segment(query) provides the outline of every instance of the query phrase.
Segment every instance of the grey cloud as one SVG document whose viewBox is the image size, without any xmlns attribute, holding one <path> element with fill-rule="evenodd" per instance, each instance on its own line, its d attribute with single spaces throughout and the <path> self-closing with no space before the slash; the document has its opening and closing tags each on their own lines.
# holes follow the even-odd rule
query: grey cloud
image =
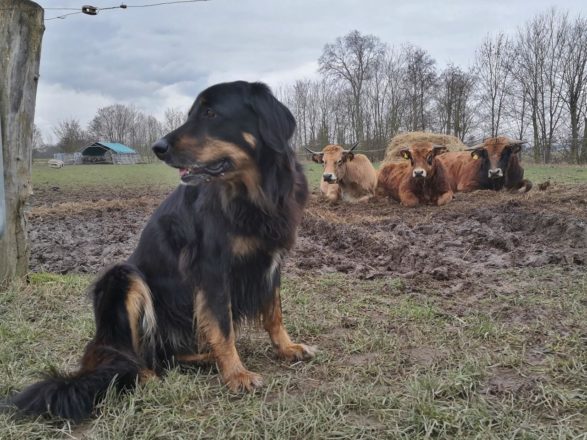
<svg viewBox="0 0 587 440">
<path fill-rule="evenodd" d="M 95 17 L 77 15 L 47 22 L 44 40 L 41 69 L 42 81 L 83 93 L 103 95 L 112 101 L 139 103 L 148 111 L 156 112 L 171 99 L 167 89 L 174 84 L 173 93 L 191 99 L 214 78 L 237 78 L 245 73 L 249 78 L 283 77 L 282 72 L 295 71 L 317 60 L 325 44 L 353 29 L 376 35 L 388 44 L 399 45 L 409 42 L 424 48 L 442 65 L 450 61 L 465 67 L 471 63 L 476 47 L 488 32 L 499 30 L 513 33 L 518 25 L 553 4 L 551 0 L 493 1 L 449 0 L 441 2 L 433 0 L 411 1 L 367 0 L 363 1 L 343 0 L 336 1 L 316 0 L 214 0 L 207 2 L 151 8 L 103 11 Z M 586 13 L 587 6 L 580 0 L 557 1 L 557 8 Z M 40 0 L 42 6 L 80 7 L 80 0 Z M 151 0 L 135 0 L 128 4 L 146 3 Z M 55 11 L 46 11 L 47 18 L 56 15 Z M 68 105 L 64 101 L 54 105 Z"/>
</svg>

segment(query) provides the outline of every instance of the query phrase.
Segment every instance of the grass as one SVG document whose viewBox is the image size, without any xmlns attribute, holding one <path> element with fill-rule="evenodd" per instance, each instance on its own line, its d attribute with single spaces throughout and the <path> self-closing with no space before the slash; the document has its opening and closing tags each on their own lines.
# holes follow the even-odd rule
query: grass
<svg viewBox="0 0 587 440">
<path fill-rule="evenodd" d="M 147 187 L 152 185 L 174 187 L 178 182 L 178 171 L 161 163 L 129 165 L 84 165 L 66 166 L 60 169 L 50 168 L 46 165 L 40 164 L 34 164 L 32 170 L 33 187 L 58 187 L 63 190 L 73 189 L 81 187 L 111 186 L 118 187 Z"/>
<path fill-rule="evenodd" d="M 525 177 L 529 179 L 536 184 L 541 183 L 550 179 L 553 183 L 568 184 L 576 184 L 587 183 L 587 166 L 571 165 L 545 165 L 523 164 L 525 172 Z M 317 188 L 321 179 L 322 165 L 307 161 L 304 165 L 309 183 L 312 187 Z M 378 168 L 381 163 L 376 163 L 374 167 Z"/>
<path fill-rule="evenodd" d="M 535 183 L 540 183 L 549 180 L 558 183 L 578 184 L 583 183 L 587 183 L 587 166 L 571 165 L 524 165 L 526 177 Z"/>
<path fill-rule="evenodd" d="M 509 295 L 490 290 L 476 299 L 442 296 L 434 286 L 410 286 L 393 278 L 362 281 L 342 274 L 285 278 L 283 292 L 285 321 L 293 338 L 320 346 L 321 352 L 313 362 L 289 365 L 274 359 L 267 337 L 259 330 L 247 327 L 237 343 L 246 366 L 264 375 L 266 386 L 254 395 L 234 396 L 220 385 L 215 369 L 187 371 L 173 370 L 161 380 L 152 381 L 127 396 L 111 395 L 100 405 L 98 417 L 78 427 L 40 420 L 12 420 L 0 414 L 0 439 L 42 438 L 135 439 L 172 438 L 313 438 L 413 439 L 426 438 L 518 438 L 523 439 L 584 438 L 587 430 L 586 406 L 587 358 L 583 340 L 586 329 L 587 273 L 565 278 L 562 268 L 501 271 L 498 275 L 504 280 L 536 287 Z M 29 285 L 13 284 L 0 298 L 0 394 L 5 395 L 34 381 L 38 372 L 53 367 L 71 371 L 92 333 L 93 322 L 90 305 L 83 292 L 90 277 L 32 274 Z"/>
<path fill-rule="evenodd" d="M 43 164 L 33 164 L 32 177 L 34 187 L 59 187 L 64 190 L 86 187 L 111 186 L 120 188 L 125 187 L 143 187 L 147 186 L 163 188 L 171 188 L 178 184 L 178 176 L 177 171 L 161 163 L 129 165 L 114 166 L 110 165 L 89 165 L 67 166 L 61 169 L 50 168 Z M 556 183 L 574 184 L 581 183 L 587 183 L 587 167 L 583 166 L 559 165 L 529 165 L 525 164 L 525 176 L 535 183 L 540 183 L 549 179 Z M 311 162 L 304 162 L 304 168 L 311 188 L 319 188 L 322 172 L 322 165 Z M 376 163 L 374 167 L 379 168 L 380 163 Z"/>
</svg>

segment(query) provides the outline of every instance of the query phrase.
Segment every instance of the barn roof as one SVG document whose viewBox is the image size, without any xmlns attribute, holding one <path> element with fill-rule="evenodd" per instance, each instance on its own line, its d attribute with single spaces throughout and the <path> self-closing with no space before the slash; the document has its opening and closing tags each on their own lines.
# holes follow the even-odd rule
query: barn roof
<svg viewBox="0 0 587 440">
<path fill-rule="evenodd" d="M 104 142 L 100 141 L 101 142 L 96 142 L 91 145 L 99 145 L 107 148 L 112 150 L 116 153 L 121 154 L 133 154 L 137 152 L 133 149 L 123 144 L 117 143 L 108 142 Z"/>
</svg>

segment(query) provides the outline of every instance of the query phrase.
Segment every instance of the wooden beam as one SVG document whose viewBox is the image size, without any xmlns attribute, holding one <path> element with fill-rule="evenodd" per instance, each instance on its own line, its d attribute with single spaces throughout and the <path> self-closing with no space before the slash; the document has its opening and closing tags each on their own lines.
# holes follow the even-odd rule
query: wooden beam
<svg viewBox="0 0 587 440">
<path fill-rule="evenodd" d="M 31 180 L 32 140 L 37 84 L 38 80 L 42 37 L 44 30 L 44 11 L 39 5 L 29 0 L 0 0 L 0 128 L 2 149 L 5 214 L 5 224 L 4 233 L 0 240 L 0 284 L 4 284 L 15 277 L 26 274 L 28 270 L 29 247 L 27 241 L 25 206 L 32 189 Z"/>
</svg>

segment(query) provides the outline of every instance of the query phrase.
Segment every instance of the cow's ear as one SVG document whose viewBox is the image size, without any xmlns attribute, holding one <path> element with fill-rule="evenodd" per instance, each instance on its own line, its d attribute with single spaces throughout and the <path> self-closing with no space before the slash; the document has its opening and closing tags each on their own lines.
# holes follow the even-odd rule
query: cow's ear
<svg viewBox="0 0 587 440">
<path fill-rule="evenodd" d="M 318 153 L 320 154 L 312 154 L 312 160 L 315 162 L 320 164 L 323 163 L 323 153 Z"/>
<path fill-rule="evenodd" d="M 433 148 L 433 155 L 436 156 L 448 152 L 448 148 L 445 146 L 435 145 Z"/>
<path fill-rule="evenodd" d="M 512 153 L 515 154 L 520 152 L 522 148 L 522 144 L 510 144 L 509 146 L 511 150 Z"/>
<path fill-rule="evenodd" d="M 354 158 L 354 153 L 350 152 L 344 152 L 342 156 L 343 163 L 344 162 L 348 160 L 348 161 L 352 161 Z"/>
<path fill-rule="evenodd" d="M 251 107 L 258 117 L 258 124 L 259 134 L 264 144 L 278 152 L 285 152 L 289 147 L 288 143 L 294 132 L 296 126 L 295 119 L 289 109 L 275 98 L 271 92 L 268 86 L 262 83 L 251 83 L 250 101 L 249 102 Z"/>
<path fill-rule="evenodd" d="M 410 160 L 411 158 L 411 154 L 408 148 L 404 148 L 400 150 L 399 153 L 402 158 L 406 160 Z"/>
<path fill-rule="evenodd" d="M 510 140 L 508 147 L 510 147 L 511 151 L 511 152 L 515 154 L 520 152 L 522 148 L 523 144 L 527 143 L 527 141 L 521 140 Z"/>
</svg>

